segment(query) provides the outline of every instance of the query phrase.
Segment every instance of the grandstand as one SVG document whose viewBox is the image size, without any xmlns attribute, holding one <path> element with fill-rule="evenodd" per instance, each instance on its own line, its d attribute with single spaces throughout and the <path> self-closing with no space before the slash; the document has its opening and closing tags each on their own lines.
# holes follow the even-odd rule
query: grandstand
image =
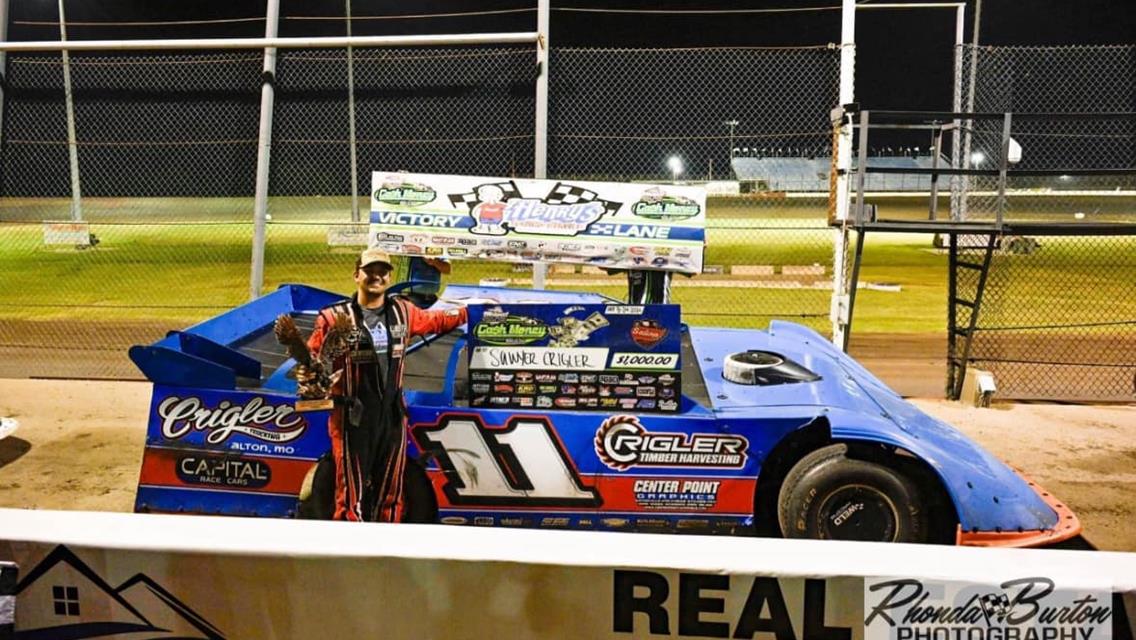
<svg viewBox="0 0 1136 640">
<path fill-rule="evenodd" d="M 810 157 L 765 156 L 760 149 L 755 156 L 734 156 L 731 162 L 734 177 L 739 181 L 741 193 L 782 192 L 827 193 L 829 188 L 829 173 L 832 161 L 827 155 Z M 883 174 L 867 174 L 865 190 L 875 192 L 930 192 L 932 179 L 928 175 Z M 888 148 L 879 155 L 874 154 L 867 159 L 870 167 L 912 168 L 932 169 L 932 155 L 915 153 L 898 153 Z M 950 167 L 950 162 L 947 157 L 940 156 L 939 167 Z"/>
</svg>

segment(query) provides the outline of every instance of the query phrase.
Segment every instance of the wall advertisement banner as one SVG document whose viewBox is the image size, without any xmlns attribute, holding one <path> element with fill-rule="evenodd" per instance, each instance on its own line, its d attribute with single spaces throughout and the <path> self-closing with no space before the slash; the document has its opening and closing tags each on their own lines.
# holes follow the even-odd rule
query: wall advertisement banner
<svg viewBox="0 0 1136 640">
<path fill-rule="evenodd" d="M 624 269 L 651 269 L 694 274 L 701 271 L 705 238 L 706 192 L 702 187 L 685 186 L 374 172 L 372 182 L 370 243 L 394 254 L 514 262 L 555 262 Z"/>
<path fill-rule="evenodd" d="M 763 638 L 822 640 L 919 639 L 1033 640 L 1131 638 L 1125 603 L 1132 594 L 1136 563 L 1131 554 L 973 549 L 871 544 L 577 532 L 97 513 L 0 510 L 0 563 L 16 563 L 19 576 L 0 595 L 14 595 L 14 638 L 144 637 L 149 638 L 484 638 Z"/>
<path fill-rule="evenodd" d="M 246 638 L 634 638 L 693 637 L 862 638 L 860 578 L 803 579 L 710 574 L 669 570 L 500 563 L 473 563 L 447 559 L 254 557 L 39 545 L 20 547 L 21 580 L 17 588 L 15 638 L 94 638 L 117 632 L 117 637 L 175 638 L 208 640 Z"/>
</svg>

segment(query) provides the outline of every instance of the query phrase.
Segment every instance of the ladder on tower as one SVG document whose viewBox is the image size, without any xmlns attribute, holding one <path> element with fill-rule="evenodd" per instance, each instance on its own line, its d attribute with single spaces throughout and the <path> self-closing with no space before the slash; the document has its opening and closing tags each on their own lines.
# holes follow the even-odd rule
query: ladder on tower
<svg viewBox="0 0 1136 640">
<path fill-rule="evenodd" d="M 967 368 L 975 338 L 979 314 L 987 284 L 993 254 L 1000 241 L 1000 234 L 992 230 L 983 234 L 967 234 L 966 238 L 985 238 L 985 242 L 979 244 L 963 243 L 961 234 L 951 233 L 949 242 L 948 345 L 947 398 L 958 399 L 961 395 Z"/>
</svg>

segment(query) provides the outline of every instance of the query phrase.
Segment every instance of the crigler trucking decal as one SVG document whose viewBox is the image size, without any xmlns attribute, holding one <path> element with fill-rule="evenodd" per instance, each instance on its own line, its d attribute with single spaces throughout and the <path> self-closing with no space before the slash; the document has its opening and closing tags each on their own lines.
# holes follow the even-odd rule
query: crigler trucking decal
<svg viewBox="0 0 1136 640">
<path fill-rule="evenodd" d="M 215 406 L 209 406 L 199 397 L 192 395 L 183 397 L 175 395 L 166 398 L 158 405 L 157 412 L 162 421 L 161 432 L 166 439 L 173 440 L 181 439 L 192 432 L 205 432 L 204 441 L 209 444 L 221 444 L 235 434 L 241 434 L 264 442 L 283 443 L 297 439 L 303 434 L 307 424 L 303 417 L 289 404 L 267 405 L 261 397 L 253 397 L 243 405 L 237 405 L 229 400 L 222 400 Z"/>
<path fill-rule="evenodd" d="M 375 172 L 372 177 L 371 242 L 393 253 L 409 255 L 439 255 L 457 242 L 468 249 L 462 253 L 447 252 L 468 259 L 521 262 L 538 261 L 588 264 L 612 268 L 643 268 L 690 273 L 701 272 L 705 232 L 705 189 L 687 186 L 645 187 L 635 184 Z"/>
<path fill-rule="evenodd" d="M 617 415 L 605 419 L 596 432 L 594 442 L 596 454 L 605 465 L 617 471 L 624 471 L 636 467 L 706 468 L 732 469 L 742 468 L 747 461 L 748 441 L 745 437 L 735 435 L 663 432 L 648 432 L 635 415 Z"/>
</svg>

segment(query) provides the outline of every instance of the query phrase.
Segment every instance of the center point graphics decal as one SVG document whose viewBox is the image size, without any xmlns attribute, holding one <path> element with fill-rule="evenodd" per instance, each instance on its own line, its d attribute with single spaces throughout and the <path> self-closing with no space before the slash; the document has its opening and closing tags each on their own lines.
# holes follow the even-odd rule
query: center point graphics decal
<svg viewBox="0 0 1136 640">
<path fill-rule="evenodd" d="M 223 400 L 215 407 L 206 406 L 203 400 L 195 396 L 183 397 L 174 395 L 163 400 L 156 410 L 162 421 L 161 432 L 166 439 L 177 440 L 197 431 L 206 431 L 205 441 L 210 444 L 220 444 L 237 433 L 270 443 L 281 443 L 295 440 L 303 434 L 307 426 L 307 421 L 288 404 L 269 405 L 261 398 L 255 397 L 242 405 Z"/>
<path fill-rule="evenodd" d="M 691 434 L 668 432 L 650 432 L 640 423 L 639 418 L 633 415 L 617 415 L 605 419 L 597 430 L 594 439 L 595 451 L 602 462 L 611 469 L 622 471 L 637 467 L 707 468 L 734 469 L 743 467 L 748 457 L 748 440 L 742 436 L 718 434 Z"/>
</svg>

